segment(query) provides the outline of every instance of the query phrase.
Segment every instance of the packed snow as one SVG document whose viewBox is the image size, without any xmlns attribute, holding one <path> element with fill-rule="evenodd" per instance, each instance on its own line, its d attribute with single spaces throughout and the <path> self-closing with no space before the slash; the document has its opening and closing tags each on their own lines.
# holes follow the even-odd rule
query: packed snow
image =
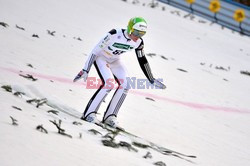
<svg viewBox="0 0 250 166">
<path fill-rule="evenodd" d="M 153 8 L 150 0 L 128 1 L 118 0 L 18 0 L 0 0 L 0 101 L 1 105 L 0 128 L 0 166 L 62 165 L 111 166 L 165 165 L 200 166 L 250 166 L 250 74 L 250 38 L 211 22 L 197 16 L 193 17 L 188 13 L 162 3 L 158 3 Z M 72 81 L 76 74 L 81 70 L 88 55 L 96 43 L 110 30 L 114 28 L 126 28 L 129 19 L 135 16 L 144 17 L 148 23 L 148 31 L 144 38 L 145 52 L 155 78 L 161 78 L 168 88 L 164 90 L 156 89 L 131 89 L 119 113 L 118 119 L 121 126 L 138 138 L 121 132 L 115 139 L 129 142 L 136 141 L 147 144 L 152 143 L 184 154 L 197 156 L 196 158 L 174 155 L 165 155 L 151 148 L 141 148 L 133 146 L 137 151 L 127 149 L 123 147 L 118 148 L 106 147 L 101 143 L 108 131 L 96 125 L 85 122 L 79 119 L 86 105 L 96 89 L 86 89 L 86 84 L 83 80 L 76 83 Z M 145 79 L 133 51 L 125 54 L 123 58 L 130 76 L 139 79 Z M 98 118 L 101 118 L 113 94 L 110 94 L 99 110 Z M 61 128 L 65 129 L 64 135 L 58 133 L 58 128 L 52 123 L 61 121 Z M 93 66 L 89 76 L 99 78 Z M 147 153 L 152 157 L 145 157 Z M 95 136 L 94 131 L 99 131 Z"/>
</svg>

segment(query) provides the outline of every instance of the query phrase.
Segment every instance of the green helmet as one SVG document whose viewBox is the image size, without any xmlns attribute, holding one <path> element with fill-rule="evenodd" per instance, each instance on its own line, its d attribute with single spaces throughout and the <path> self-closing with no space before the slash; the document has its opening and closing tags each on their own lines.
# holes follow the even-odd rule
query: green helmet
<svg viewBox="0 0 250 166">
<path fill-rule="evenodd" d="M 128 34 L 131 34 L 132 33 L 134 29 L 140 31 L 147 33 L 146 32 L 147 28 L 147 24 L 144 18 L 140 17 L 133 17 L 135 18 L 131 18 L 128 24 L 127 29 Z"/>
</svg>

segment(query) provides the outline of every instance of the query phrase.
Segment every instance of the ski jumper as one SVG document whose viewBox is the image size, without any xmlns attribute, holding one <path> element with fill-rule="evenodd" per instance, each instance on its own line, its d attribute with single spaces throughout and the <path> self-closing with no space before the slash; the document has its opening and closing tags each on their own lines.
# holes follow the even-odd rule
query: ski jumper
<svg viewBox="0 0 250 166">
<path fill-rule="evenodd" d="M 87 105 L 83 114 L 83 119 L 87 117 L 90 113 L 97 113 L 98 110 L 102 102 L 108 94 L 113 88 L 107 88 L 110 79 L 115 79 L 119 86 L 116 90 L 104 114 L 103 121 L 105 121 L 108 117 L 114 115 L 116 117 L 121 106 L 125 99 L 128 92 L 127 79 L 126 81 L 127 74 L 124 66 L 119 57 L 124 53 L 128 51 L 135 50 L 140 66 L 148 80 L 152 83 L 154 79 L 149 65 L 144 53 L 143 48 L 144 46 L 142 38 L 140 38 L 135 42 L 130 39 L 125 29 L 113 29 L 97 44 L 90 54 L 87 60 L 83 69 L 88 73 L 90 70 L 93 63 L 94 65 L 101 80 L 102 80 L 102 84 L 89 101 Z"/>
</svg>

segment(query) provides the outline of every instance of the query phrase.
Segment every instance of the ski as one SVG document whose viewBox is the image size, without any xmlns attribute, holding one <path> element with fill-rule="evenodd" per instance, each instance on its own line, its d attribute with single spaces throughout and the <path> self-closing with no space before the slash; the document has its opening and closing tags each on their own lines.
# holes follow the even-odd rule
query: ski
<svg viewBox="0 0 250 166">
<path fill-rule="evenodd" d="M 123 133 L 123 134 L 131 136 L 136 138 L 140 138 L 139 137 L 125 130 L 124 128 L 120 127 L 113 127 L 102 122 L 98 123 L 95 123 L 96 125 L 108 131 L 117 132 Z"/>
<path fill-rule="evenodd" d="M 164 147 L 161 147 L 151 142 L 150 141 L 151 147 L 153 147 L 154 150 L 156 150 L 161 153 L 165 155 L 174 154 L 179 155 L 185 157 L 193 158 L 197 158 L 197 156 L 193 155 L 189 155 L 175 151 Z"/>
<path fill-rule="evenodd" d="M 181 157 L 196 158 L 198 157 L 194 155 L 189 155 L 182 153 L 169 149 L 165 148 L 166 147 L 161 147 L 157 145 L 154 143 L 147 141 L 145 142 L 147 142 L 151 145 L 150 146 L 152 149 L 157 151 L 163 154 L 164 155 L 172 155 L 176 157 L 178 157 L 184 159 Z M 132 136 L 136 138 L 141 138 L 133 134 L 126 131 L 125 130 L 124 128 L 118 127 L 113 127 L 103 123 L 96 123 L 96 125 L 100 126 L 100 127 L 109 131 L 116 132 L 120 132 L 125 134 L 128 135 Z"/>
<path fill-rule="evenodd" d="M 178 152 L 164 147 L 159 146 L 156 144 L 146 140 L 142 139 L 142 138 L 127 131 L 124 128 L 120 127 L 113 127 L 108 125 L 101 122 L 99 123 L 93 123 L 96 125 L 110 132 L 110 131 L 124 134 L 126 137 L 126 135 L 137 139 L 141 139 L 145 141 L 150 145 L 147 146 L 154 150 L 164 155 L 170 155 L 183 159 L 187 161 L 191 162 L 193 162 L 182 157 L 192 158 L 196 158 L 198 157 L 194 155 L 190 155 Z M 47 105 L 53 108 L 59 109 L 61 111 L 75 118 L 80 119 L 81 115 L 81 114 L 76 111 L 72 109 L 73 110 L 69 110 L 61 109 L 62 108 L 55 106 L 57 105 L 50 106 L 52 105 Z"/>
</svg>

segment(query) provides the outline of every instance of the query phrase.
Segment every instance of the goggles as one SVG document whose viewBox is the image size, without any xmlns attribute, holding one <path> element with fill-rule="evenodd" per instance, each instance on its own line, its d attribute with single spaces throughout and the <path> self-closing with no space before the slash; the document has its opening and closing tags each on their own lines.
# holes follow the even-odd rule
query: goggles
<svg viewBox="0 0 250 166">
<path fill-rule="evenodd" d="M 137 37 L 139 38 L 145 35 L 147 33 L 145 31 L 141 31 L 134 29 L 131 30 L 131 34 L 132 34 Z"/>
</svg>

